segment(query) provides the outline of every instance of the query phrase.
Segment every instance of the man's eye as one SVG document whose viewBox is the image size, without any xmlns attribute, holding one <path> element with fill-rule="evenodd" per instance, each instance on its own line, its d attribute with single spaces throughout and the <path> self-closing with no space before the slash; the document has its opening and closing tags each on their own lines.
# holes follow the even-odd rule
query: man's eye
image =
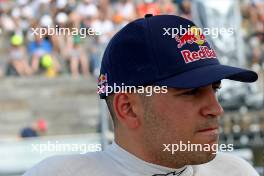
<svg viewBox="0 0 264 176">
<path fill-rule="evenodd" d="M 182 94 L 184 95 L 194 95 L 198 93 L 198 89 L 193 89 L 188 91 L 187 91 Z"/>
</svg>

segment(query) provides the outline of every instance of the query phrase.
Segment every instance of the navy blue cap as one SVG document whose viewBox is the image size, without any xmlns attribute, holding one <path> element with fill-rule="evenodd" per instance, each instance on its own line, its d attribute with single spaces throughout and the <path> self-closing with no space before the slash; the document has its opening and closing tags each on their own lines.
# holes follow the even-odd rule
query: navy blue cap
<svg viewBox="0 0 264 176">
<path fill-rule="evenodd" d="M 244 82 L 255 82 L 258 78 L 256 73 L 252 71 L 240 68 L 220 64 L 214 51 L 206 40 L 205 36 L 199 31 L 197 26 L 190 20 L 180 17 L 172 15 L 157 15 L 159 16 L 146 15 L 145 18 L 138 19 L 128 24 L 119 31 L 110 41 L 104 53 L 101 65 L 100 75 L 98 79 L 98 86 L 112 86 L 116 85 L 137 86 L 157 85 L 178 88 L 195 88 L 205 86 L 223 79 L 227 79 Z M 105 99 L 105 94 L 101 92 L 100 97 Z M 188 31 L 184 33 L 179 30 L 187 29 Z"/>
</svg>

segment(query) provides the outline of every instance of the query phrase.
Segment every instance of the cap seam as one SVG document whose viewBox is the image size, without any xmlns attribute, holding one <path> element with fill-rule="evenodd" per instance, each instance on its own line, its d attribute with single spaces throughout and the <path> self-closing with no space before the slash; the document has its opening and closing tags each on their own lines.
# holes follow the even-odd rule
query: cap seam
<svg viewBox="0 0 264 176">
<path fill-rule="evenodd" d="M 162 74 L 161 73 L 160 69 L 158 65 L 157 59 L 157 55 L 154 48 L 154 41 L 153 41 L 151 36 L 152 32 L 150 27 L 149 22 L 150 19 L 148 18 L 144 19 L 146 20 L 147 26 L 147 32 L 148 30 L 147 35 L 148 36 L 147 39 L 148 37 L 151 41 L 149 44 L 150 47 L 151 45 L 150 50 L 152 50 L 153 55 L 153 59 L 155 60 L 156 67 L 158 71 L 158 75 Z"/>
</svg>

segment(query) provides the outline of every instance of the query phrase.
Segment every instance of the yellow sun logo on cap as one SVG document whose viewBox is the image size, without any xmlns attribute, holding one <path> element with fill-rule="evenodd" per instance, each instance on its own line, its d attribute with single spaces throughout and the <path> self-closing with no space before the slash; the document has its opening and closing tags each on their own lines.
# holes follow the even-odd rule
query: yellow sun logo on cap
<svg viewBox="0 0 264 176">
<path fill-rule="evenodd" d="M 199 46 L 200 45 L 204 44 L 205 40 L 205 37 L 202 33 L 201 29 L 195 26 L 192 26 L 190 29 L 190 33 L 191 31 L 192 35 L 193 33 L 196 39 L 195 44 L 196 42 Z"/>
</svg>

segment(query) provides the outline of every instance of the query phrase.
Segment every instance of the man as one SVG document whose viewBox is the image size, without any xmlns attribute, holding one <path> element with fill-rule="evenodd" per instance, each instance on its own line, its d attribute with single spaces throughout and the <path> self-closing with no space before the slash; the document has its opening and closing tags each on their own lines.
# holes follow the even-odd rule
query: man
<svg viewBox="0 0 264 176">
<path fill-rule="evenodd" d="M 45 160 L 25 174 L 25 176 L 42 176 L 46 175 L 53 176 L 57 175 L 64 176 L 93 176 L 168 176 L 172 175 L 185 176 L 257 176 L 256 172 L 246 161 L 229 154 L 217 153 L 216 147 L 218 142 L 219 128 L 218 121 L 223 111 L 217 100 L 215 92 L 219 89 L 221 79 L 229 79 L 244 82 L 253 82 L 257 80 L 257 73 L 247 70 L 228 66 L 220 65 L 213 50 L 204 37 L 190 20 L 170 15 L 162 15 L 158 16 L 146 15 L 145 19 L 139 19 L 128 24 L 115 35 L 108 45 L 104 54 L 101 67 L 101 74 L 98 81 L 100 97 L 106 99 L 114 124 L 115 141 L 105 151 L 92 153 L 85 155 L 62 156 L 54 157 Z M 188 29 L 187 33 L 181 34 L 175 31 L 181 29 Z M 195 145 L 197 147 L 181 147 Z"/>
</svg>

